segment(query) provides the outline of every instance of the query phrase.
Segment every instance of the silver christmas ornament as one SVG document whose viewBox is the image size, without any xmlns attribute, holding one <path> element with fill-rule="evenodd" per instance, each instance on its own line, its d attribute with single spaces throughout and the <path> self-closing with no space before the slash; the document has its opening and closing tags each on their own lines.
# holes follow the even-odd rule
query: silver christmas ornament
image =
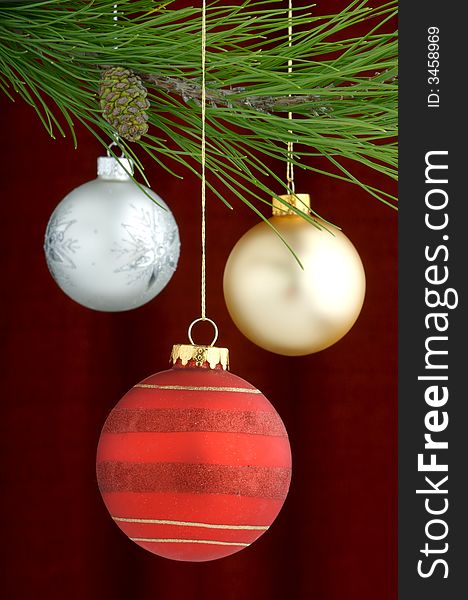
<svg viewBox="0 0 468 600">
<path fill-rule="evenodd" d="M 151 190 L 145 187 L 140 188 L 131 178 L 133 168 L 130 160 L 123 158 L 117 159 L 109 157 L 98 157 L 98 177 L 74 189 L 58 204 L 49 221 L 45 236 L 45 255 L 50 272 L 60 288 L 70 297 L 80 304 L 95 310 L 113 312 L 130 310 L 143 305 L 154 298 L 168 283 L 176 268 L 180 249 L 178 227 L 171 212 L 163 200 Z"/>
</svg>

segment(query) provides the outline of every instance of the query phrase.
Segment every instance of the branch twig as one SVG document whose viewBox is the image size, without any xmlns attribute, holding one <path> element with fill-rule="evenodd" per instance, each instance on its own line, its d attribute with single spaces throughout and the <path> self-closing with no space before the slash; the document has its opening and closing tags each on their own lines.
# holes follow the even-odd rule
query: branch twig
<svg viewBox="0 0 468 600">
<path fill-rule="evenodd" d="M 234 97 L 238 94 L 246 91 L 246 87 L 234 87 L 229 89 L 207 89 L 206 94 L 207 102 L 214 107 L 224 107 L 233 108 L 237 106 L 241 108 L 248 108 L 266 113 L 283 112 L 288 112 L 295 107 L 307 104 L 315 104 L 316 106 L 308 107 L 314 117 L 330 113 L 334 110 L 330 105 L 330 99 L 318 94 L 300 94 L 284 96 L 256 96 Z M 141 72 L 136 72 L 142 79 L 167 92 L 176 94 L 182 97 L 185 102 L 192 100 L 200 104 L 201 98 L 201 87 L 197 80 L 188 80 L 175 77 L 163 76 Z M 352 100 L 353 95 L 340 94 L 334 97 L 333 101 Z M 391 83 L 395 81 L 397 77 L 389 77 L 384 83 Z M 369 77 L 369 81 L 383 73 L 377 72 L 373 77 Z M 334 87 L 332 83 L 329 88 Z"/>
<path fill-rule="evenodd" d="M 206 96 L 208 103 L 215 107 L 222 106 L 232 108 L 236 106 L 253 109 L 264 113 L 287 111 L 291 108 L 307 103 L 316 103 L 317 107 L 311 109 L 313 115 L 317 116 L 331 112 L 331 107 L 324 105 L 326 101 L 318 94 L 309 94 L 280 97 L 262 96 L 235 97 L 236 94 L 245 92 L 245 86 L 227 89 L 207 89 Z M 201 88 L 195 79 L 190 81 L 184 79 L 137 72 L 142 79 L 167 92 L 176 94 L 182 97 L 184 101 L 193 100 L 199 103 L 201 99 Z"/>
</svg>

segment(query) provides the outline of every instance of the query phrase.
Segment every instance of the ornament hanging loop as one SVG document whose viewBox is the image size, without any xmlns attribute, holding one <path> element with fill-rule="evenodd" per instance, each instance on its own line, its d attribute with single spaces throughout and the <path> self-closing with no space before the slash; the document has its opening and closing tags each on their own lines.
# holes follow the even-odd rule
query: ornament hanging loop
<svg viewBox="0 0 468 600">
<path fill-rule="evenodd" d="M 109 145 L 107 149 L 107 156 L 109 157 L 113 157 L 113 155 L 111 153 L 111 148 L 114 147 L 120 149 L 121 154 L 119 158 L 126 158 L 126 156 L 123 149 L 118 142 L 119 141 L 112 141 Z"/>
<path fill-rule="evenodd" d="M 208 346 L 213 347 L 216 342 L 218 338 L 219 332 L 216 323 L 212 320 L 206 317 L 201 317 L 194 320 L 190 325 L 188 329 L 188 336 L 189 340 L 192 345 L 197 345 L 193 340 L 192 336 L 192 332 L 193 326 L 199 322 L 205 321 L 210 323 L 213 327 L 214 331 L 214 336 L 212 342 Z"/>
</svg>

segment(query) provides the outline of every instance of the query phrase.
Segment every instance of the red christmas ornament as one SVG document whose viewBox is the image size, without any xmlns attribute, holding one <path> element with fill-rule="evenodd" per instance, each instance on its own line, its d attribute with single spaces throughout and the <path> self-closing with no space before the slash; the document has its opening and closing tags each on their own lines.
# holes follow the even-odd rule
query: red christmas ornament
<svg viewBox="0 0 468 600">
<path fill-rule="evenodd" d="M 228 349 L 188 345 L 173 347 L 173 368 L 151 376 L 132 388 L 113 409 L 103 427 L 97 453 L 97 474 L 100 491 L 112 518 L 130 539 L 151 552 L 167 558 L 188 561 L 207 561 L 227 556 L 247 547 L 269 528 L 283 505 L 290 484 L 291 456 L 287 433 L 277 412 L 264 395 L 249 383 L 227 371 Z"/>
</svg>

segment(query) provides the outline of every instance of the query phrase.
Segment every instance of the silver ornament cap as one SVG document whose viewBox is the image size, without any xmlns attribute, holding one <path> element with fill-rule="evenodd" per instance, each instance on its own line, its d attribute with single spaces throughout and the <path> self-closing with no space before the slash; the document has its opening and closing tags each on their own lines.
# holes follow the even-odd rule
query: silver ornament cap
<svg viewBox="0 0 468 600">
<path fill-rule="evenodd" d="M 133 161 L 126 158 L 121 158 L 117 159 L 111 156 L 105 156 L 97 158 L 97 174 L 99 178 L 110 180 L 125 181 L 130 180 L 134 173 Z"/>
</svg>

